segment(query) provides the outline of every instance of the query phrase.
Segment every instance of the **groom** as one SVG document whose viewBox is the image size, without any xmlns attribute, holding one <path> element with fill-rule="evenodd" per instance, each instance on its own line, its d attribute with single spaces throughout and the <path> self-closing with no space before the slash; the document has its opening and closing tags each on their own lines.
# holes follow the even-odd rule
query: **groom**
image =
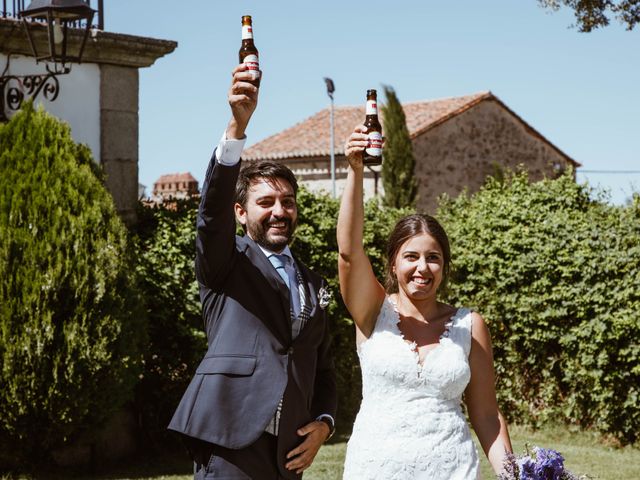
<svg viewBox="0 0 640 480">
<path fill-rule="evenodd" d="M 228 96 L 232 116 L 224 135 L 214 153 L 205 177 L 197 220 L 196 267 L 208 343 L 208 348 L 168 427 L 182 434 L 195 462 L 195 479 L 252 479 L 256 480 L 300 479 L 303 471 L 310 466 L 319 448 L 333 432 L 336 406 L 335 374 L 329 352 L 330 340 L 326 310 L 328 296 L 325 281 L 293 256 L 288 246 L 297 223 L 296 179 L 287 167 L 273 162 L 253 163 L 241 168 L 240 154 L 245 142 L 245 130 L 257 105 L 258 90 L 250 81 L 252 77 L 241 64 L 233 71 L 233 81 Z M 236 220 L 242 225 L 245 236 L 235 236 Z"/>
</svg>

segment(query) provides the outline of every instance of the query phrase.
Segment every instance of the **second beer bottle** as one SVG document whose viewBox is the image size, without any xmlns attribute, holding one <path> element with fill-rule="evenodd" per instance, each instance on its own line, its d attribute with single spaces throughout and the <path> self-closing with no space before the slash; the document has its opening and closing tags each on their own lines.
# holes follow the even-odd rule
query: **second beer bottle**
<svg viewBox="0 0 640 480">
<path fill-rule="evenodd" d="M 259 88 L 260 82 L 259 53 L 254 43 L 252 27 L 252 18 L 248 15 L 242 16 L 242 43 L 239 52 L 239 63 L 244 63 L 251 74 L 252 72 L 253 79 L 252 83 Z"/>
<path fill-rule="evenodd" d="M 378 118 L 377 99 L 377 93 L 375 89 L 367 90 L 366 117 L 364 125 L 367 129 L 368 143 L 363 154 L 363 165 L 380 165 L 382 162 L 382 128 Z"/>
</svg>

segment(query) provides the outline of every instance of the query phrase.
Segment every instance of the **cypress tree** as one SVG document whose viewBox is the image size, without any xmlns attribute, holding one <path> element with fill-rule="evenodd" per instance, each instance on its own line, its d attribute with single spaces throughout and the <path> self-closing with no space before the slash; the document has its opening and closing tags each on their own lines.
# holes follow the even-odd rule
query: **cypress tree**
<svg viewBox="0 0 640 480">
<path fill-rule="evenodd" d="M 415 164 L 410 136 L 407 128 L 405 115 L 394 89 L 389 86 L 383 86 L 386 102 L 381 109 L 384 121 L 384 130 L 385 142 L 383 148 L 382 179 L 384 190 L 384 197 L 383 201 L 386 206 L 395 208 L 414 207 L 416 202 L 417 192 L 417 183 L 414 172 Z"/>
<path fill-rule="evenodd" d="M 69 127 L 43 111 L 36 111 L 29 102 L 8 123 L 0 126 L 0 386 L 0 466 L 15 468 L 46 460 L 51 450 L 73 440 L 78 435 L 95 427 L 130 398 L 139 373 L 144 324 L 137 310 L 127 231 L 117 214 L 111 197 L 92 170 L 89 149 L 72 142 Z"/>
</svg>

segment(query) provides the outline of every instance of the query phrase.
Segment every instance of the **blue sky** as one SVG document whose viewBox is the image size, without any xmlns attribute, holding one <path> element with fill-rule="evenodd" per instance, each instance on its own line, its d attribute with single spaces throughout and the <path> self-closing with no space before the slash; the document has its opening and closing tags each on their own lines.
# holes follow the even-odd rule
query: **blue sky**
<svg viewBox="0 0 640 480">
<path fill-rule="evenodd" d="M 456 96 L 489 90 L 565 153 L 584 165 L 583 170 L 640 171 L 640 27 L 628 33 L 615 19 L 609 27 L 585 35 L 570 27 L 574 21 L 571 10 L 549 11 L 538 6 L 537 0 L 394 0 L 304 2 L 288 0 L 192 0 L 180 2 L 165 0 L 105 1 L 105 30 L 178 41 L 178 49 L 140 72 L 140 181 L 149 189 L 160 174 L 189 171 L 201 182 L 211 153 L 230 117 L 226 96 L 240 43 L 241 15 L 251 13 L 264 76 L 259 105 L 248 131 L 248 145 L 287 128 L 329 105 L 323 77 L 334 79 L 336 105 L 357 105 L 363 103 L 366 89 L 391 84 L 403 102 Z M 579 173 L 578 180 L 609 188 L 612 202 L 623 203 L 633 190 L 640 191 L 640 174 Z"/>
</svg>

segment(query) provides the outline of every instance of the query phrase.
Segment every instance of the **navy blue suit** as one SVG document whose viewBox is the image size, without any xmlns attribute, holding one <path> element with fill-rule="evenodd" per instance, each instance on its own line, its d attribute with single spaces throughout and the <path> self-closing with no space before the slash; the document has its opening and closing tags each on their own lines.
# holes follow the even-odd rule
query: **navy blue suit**
<svg viewBox="0 0 640 480">
<path fill-rule="evenodd" d="M 310 319 L 297 337 L 292 340 L 289 290 L 269 260 L 249 236 L 235 236 L 234 194 L 240 163 L 232 167 L 218 164 L 213 155 L 206 175 L 197 219 L 196 268 L 208 344 L 208 348 L 170 423 L 169 428 L 184 435 L 187 441 L 203 441 L 207 445 L 238 449 L 251 445 L 263 434 L 281 399 L 283 404 L 277 443 L 277 465 L 283 478 L 294 479 L 301 477 L 283 468 L 286 454 L 303 440 L 295 431 L 325 413 L 335 417 L 336 409 L 335 375 L 329 349 L 330 340 L 326 311 L 318 305 L 318 293 L 321 287 L 326 287 L 326 282 L 296 259 L 297 265 L 307 285 L 312 306 Z"/>
</svg>

